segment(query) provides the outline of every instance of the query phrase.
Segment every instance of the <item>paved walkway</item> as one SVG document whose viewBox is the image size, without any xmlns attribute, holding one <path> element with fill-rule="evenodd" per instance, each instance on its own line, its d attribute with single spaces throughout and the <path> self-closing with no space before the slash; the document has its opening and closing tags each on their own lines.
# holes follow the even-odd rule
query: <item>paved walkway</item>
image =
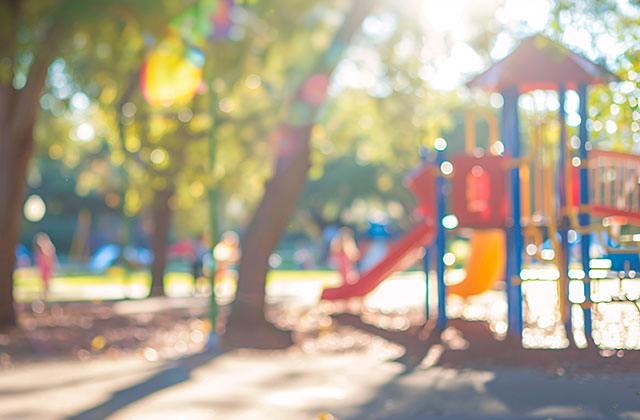
<svg viewBox="0 0 640 420">
<path fill-rule="evenodd" d="M 19 366 L 0 373 L 0 419 L 102 418 L 125 419 L 317 419 L 325 411 L 340 419 L 487 418 L 640 418 L 640 374 L 559 376 L 518 369 L 479 370 L 421 366 L 407 372 L 404 365 L 393 361 L 400 349 L 383 340 L 355 335 L 343 338 L 349 349 L 341 352 L 334 342 L 329 352 L 319 340 L 288 351 L 275 352 L 235 351 L 223 354 L 203 353 L 172 361 L 150 362 L 141 359 L 47 362 Z"/>
<path fill-rule="evenodd" d="M 0 419 L 57 419 L 62 418 L 95 419 L 109 418 L 118 419 L 317 419 L 327 412 L 339 419 L 492 418 L 617 418 L 640 419 L 640 364 L 628 362 L 629 369 L 608 370 L 600 368 L 585 374 L 590 369 L 544 372 L 521 368 L 521 364 L 432 364 L 439 357 L 437 344 L 419 365 L 396 362 L 405 349 L 390 338 L 357 330 L 321 330 L 319 337 L 311 335 L 290 350 L 273 352 L 243 351 L 201 353 L 174 360 L 147 361 L 142 357 L 127 356 L 116 360 L 105 356 L 91 361 L 61 360 L 21 363 L 0 371 Z M 188 308 L 198 313 L 206 311 L 206 299 L 167 299 L 114 303 L 112 310 L 118 316 L 146 314 Z M 408 293 L 422 283 L 410 277 L 407 281 L 385 284 L 369 300 L 370 307 L 396 301 L 396 294 L 414 298 L 411 302 L 399 300 L 408 308 L 421 306 L 420 298 L 425 293 Z M 297 288 L 308 287 L 293 282 L 274 285 L 273 295 L 281 296 L 299 304 Z M 300 326 L 306 322 L 296 315 L 292 321 Z M 391 324 L 409 315 L 388 318 Z M 481 343 L 476 338 L 467 337 L 473 343 Z"/>
</svg>

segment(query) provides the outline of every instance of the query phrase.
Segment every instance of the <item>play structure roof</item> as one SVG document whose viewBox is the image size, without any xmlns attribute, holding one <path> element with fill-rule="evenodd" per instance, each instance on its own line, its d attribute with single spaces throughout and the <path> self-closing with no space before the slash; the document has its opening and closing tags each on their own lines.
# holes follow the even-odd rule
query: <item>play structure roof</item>
<svg viewBox="0 0 640 420">
<path fill-rule="evenodd" d="M 575 53 L 563 46 L 541 35 L 535 35 L 525 39 L 515 48 L 513 52 L 467 83 L 467 86 L 472 88 L 479 87 L 489 91 L 501 91 L 506 88 L 515 85 L 521 93 L 539 89 L 555 90 L 562 84 L 569 89 L 574 89 L 581 84 L 599 84 L 617 81 L 618 77 L 604 67 L 589 60 Z"/>
</svg>

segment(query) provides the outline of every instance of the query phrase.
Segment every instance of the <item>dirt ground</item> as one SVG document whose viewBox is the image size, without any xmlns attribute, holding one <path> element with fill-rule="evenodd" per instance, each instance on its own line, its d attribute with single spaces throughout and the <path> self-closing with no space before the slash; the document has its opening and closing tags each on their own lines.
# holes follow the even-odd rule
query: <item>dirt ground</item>
<svg viewBox="0 0 640 420">
<path fill-rule="evenodd" d="M 394 323 L 394 314 L 379 314 L 376 324 L 390 327 L 378 328 L 354 315 L 329 315 L 316 308 L 273 308 L 271 316 L 282 326 L 296 326 L 296 346 L 282 351 L 226 350 L 206 346 L 211 325 L 205 320 L 207 305 L 205 298 L 192 298 L 100 303 L 35 304 L 21 307 L 21 331 L 0 333 L 0 419 L 99 418 L 129 419 L 133 418 L 310 419 L 525 418 L 640 418 L 640 352 L 581 350 L 524 350 L 516 343 L 497 340 L 483 322 L 452 321 L 442 334 L 423 326 Z M 411 314 L 402 314 L 403 318 L 412 319 Z"/>
</svg>

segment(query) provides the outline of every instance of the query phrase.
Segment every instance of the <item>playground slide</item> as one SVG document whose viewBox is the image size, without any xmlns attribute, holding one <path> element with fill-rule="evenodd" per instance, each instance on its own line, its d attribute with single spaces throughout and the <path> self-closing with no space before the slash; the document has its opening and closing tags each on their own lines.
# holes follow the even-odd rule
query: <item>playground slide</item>
<svg viewBox="0 0 640 420">
<path fill-rule="evenodd" d="M 486 291 L 492 288 L 496 282 L 503 278 L 506 261 L 505 251 L 506 247 L 505 242 L 506 240 L 504 231 L 500 229 L 491 229 L 487 230 L 479 230 L 474 232 L 471 238 L 471 251 L 470 258 L 466 266 L 466 276 L 462 282 L 447 287 L 447 293 L 465 297 L 476 295 Z"/>
<path fill-rule="evenodd" d="M 374 266 L 367 271 L 363 273 L 358 281 L 352 284 L 345 284 L 336 288 L 325 289 L 322 294 L 322 300 L 332 300 L 345 299 L 355 297 L 362 297 L 373 291 L 384 279 L 388 277 L 396 271 L 401 264 L 405 256 L 415 249 L 429 244 L 433 239 L 435 235 L 435 229 L 432 224 L 422 223 L 409 232 L 399 241 L 393 244 L 386 256 Z"/>
</svg>

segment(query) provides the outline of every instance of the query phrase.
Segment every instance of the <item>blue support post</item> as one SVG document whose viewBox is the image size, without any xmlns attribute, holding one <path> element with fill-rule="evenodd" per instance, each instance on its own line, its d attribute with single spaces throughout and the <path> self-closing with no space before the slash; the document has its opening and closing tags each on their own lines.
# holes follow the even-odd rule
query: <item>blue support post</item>
<svg viewBox="0 0 640 420">
<path fill-rule="evenodd" d="M 437 234 L 435 254 L 435 267 L 437 272 L 438 296 L 438 305 L 437 328 L 442 331 L 446 328 L 447 321 L 446 308 L 446 294 L 444 257 L 446 246 L 446 232 L 442 224 L 442 220 L 445 215 L 445 178 L 440 174 L 436 180 L 436 186 L 437 208 L 436 212 Z M 443 151 L 438 151 L 436 157 L 436 164 L 439 171 L 441 165 L 444 161 L 444 155 Z"/>
<path fill-rule="evenodd" d="M 590 214 L 586 209 L 590 202 L 589 191 L 588 151 L 587 149 L 588 135 L 587 123 L 588 119 L 588 92 L 586 84 L 582 84 L 578 87 L 579 103 L 579 113 L 581 120 L 579 131 L 580 144 L 579 155 L 581 161 L 580 172 L 580 203 L 579 222 L 581 227 L 586 228 L 591 225 Z M 584 272 L 583 285 L 585 300 L 583 308 L 585 335 L 589 341 L 592 334 L 591 299 L 591 288 L 589 275 L 590 267 L 590 255 L 591 235 L 587 230 L 586 232 L 581 235 L 581 246 L 582 268 Z"/>
<path fill-rule="evenodd" d="M 521 189 L 519 165 L 515 165 L 510 171 L 510 184 L 512 225 L 507 231 L 507 263 L 505 279 L 508 305 L 508 319 L 509 333 L 521 337 L 523 328 L 522 307 L 522 293 L 520 276 L 522 264 L 523 236 L 521 222 Z M 521 156 L 519 119 L 518 114 L 518 98 L 519 94 L 516 86 L 512 86 L 503 92 L 504 103 L 503 108 L 503 138 L 505 149 L 505 155 L 510 157 L 517 162 Z"/>
<path fill-rule="evenodd" d="M 430 266 L 431 248 L 430 246 L 425 248 L 425 253 L 423 259 L 423 269 L 425 276 L 425 319 L 427 322 L 430 318 L 429 290 L 429 276 Z"/>
<path fill-rule="evenodd" d="M 560 84 L 558 89 L 559 107 L 560 142 L 559 146 L 560 148 L 558 168 L 559 172 L 558 177 L 559 205 L 561 214 L 559 231 L 561 239 L 559 261 L 560 282 L 561 292 L 559 298 L 564 300 L 561 304 L 561 308 L 564 308 L 562 315 L 568 337 L 571 341 L 572 328 L 571 317 L 571 304 L 569 298 L 569 286 L 570 280 L 568 276 L 569 268 L 569 251 L 568 236 L 569 224 L 567 194 L 567 154 L 566 113 L 565 108 L 566 90 L 564 85 Z"/>
<path fill-rule="evenodd" d="M 505 287 L 507 303 L 507 322 L 509 330 L 509 334 L 513 332 L 512 325 L 513 313 L 511 281 L 513 271 L 512 256 L 511 258 L 513 248 L 511 245 L 512 237 L 510 229 L 507 227 L 506 234 L 506 249 L 505 254 L 507 258 L 506 260 L 505 275 Z M 511 124 L 512 114 L 512 99 L 509 90 L 502 91 L 503 101 L 503 105 L 501 123 L 501 130 L 502 140 L 504 144 L 505 157 L 511 153 L 511 145 L 512 141 L 510 137 L 510 132 L 509 128 Z"/>
<path fill-rule="evenodd" d="M 522 295 L 521 277 L 524 242 L 521 223 L 521 190 L 520 169 L 519 165 L 511 169 L 512 195 L 513 235 L 513 240 L 514 246 L 513 250 L 514 276 L 512 283 L 515 311 L 514 315 L 517 335 L 521 337 L 523 332 Z M 519 118 L 517 102 L 518 98 L 516 91 L 515 104 L 513 143 L 512 156 L 519 160 L 521 156 L 521 144 Z"/>
<path fill-rule="evenodd" d="M 429 286 L 429 281 L 430 261 L 432 253 L 432 245 L 428 245 L 430 246 L 425 247 L 425 253 L 423 257 L 423 271 L 425 275 L 425 319 L 427 322 L 430 318 Z M 420 150 L 420 158 L 423 163 L 429 161 L 429 153 L 427 148 L 423 147 Z M 436 196 L 436 200 L 439 200 L 440 198 Z"/>
</svg>

